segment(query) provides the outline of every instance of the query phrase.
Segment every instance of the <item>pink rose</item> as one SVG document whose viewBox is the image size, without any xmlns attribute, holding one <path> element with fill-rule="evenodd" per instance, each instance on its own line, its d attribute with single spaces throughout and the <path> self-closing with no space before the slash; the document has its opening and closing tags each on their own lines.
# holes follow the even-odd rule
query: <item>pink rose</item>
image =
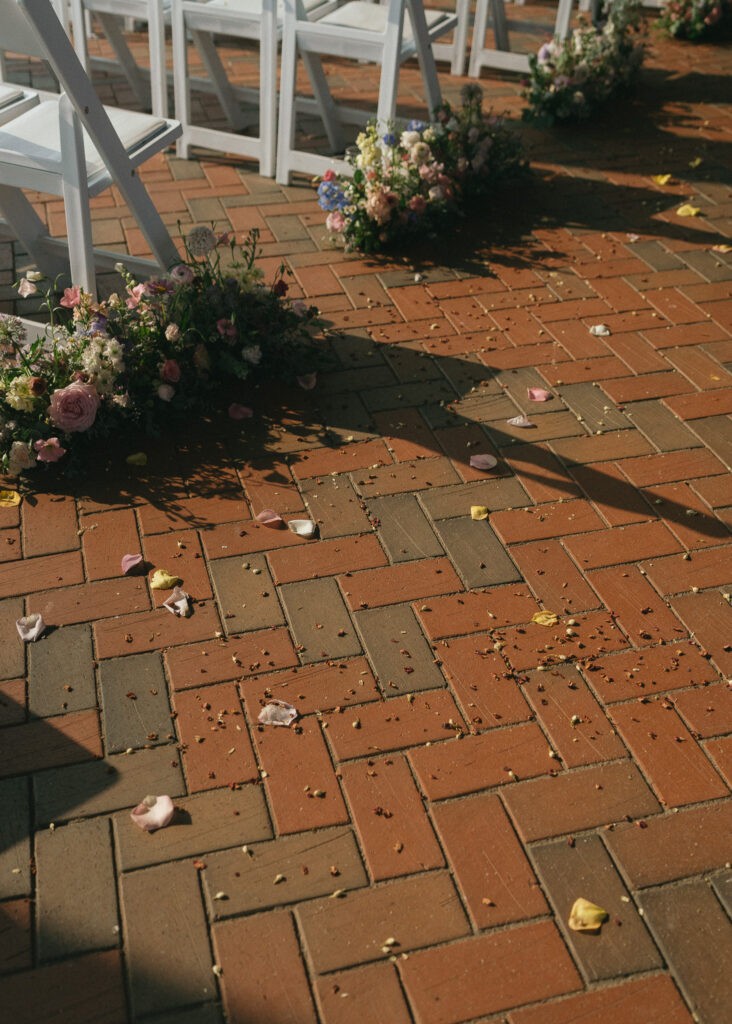
<svg viewBox="0 0 732 1024">
<path fill-rule="evenodd" d="M 66 449 L 62 448 L 57 437 L 52 437 L 44 440 L 40 439 L 34 442 L 33 447 L 37 453 L 37 461 L 50 463 L 58 461 L 66 452 Z"/>
<path fill-rule="evenodd" d="M 341 211 L 336 210 L 329 213 L 326 219 L 326 227 L 328 231 L 337 232 L 341 232 L 345 224 L 345 219 Z"/>
<path fill-rule="evenodd" d="M 161 377 L 163 381 L 173 384 L 179 382 L 181 375 L 181 371 L 179 365 L 175 359 L 168 359 L 163 364 L 161 368 Z"/>
<path fill-rule="evenodd" d="M 325 171 L 323 177 L 323 181 L 329 182 L 336 179 L 336 174 L 333 169 L 329 169 Z"/>
<path fill-rule="evenodd" d="M 60 300 L 60 305 L 67 308 L 73 308 L 81 304 L 82 295 L 80 286 L 74 286 L 64 290 L 63 296 Z"/>
<path fill-rule="evenodd" d="M 426 204 L 424 198 L 418 195 L 414 195 L 409 202 L 409 208 L 416 213 L 419 214 L 424 212 Z"/>
<path fill-rule="evenodd" d="M 229 417 L 235 420 L 241 420 L 252 417 L 253 413 L 252 409 L 237 403 L 232 403 L 228 409 L 228 413 Z"/>
<path fill-rule="evenodd" d="M 100 403 L 100 399 L 93 385 L 79 382 L 75 382 L 62 389 L 54 391 L 51 396 L 48 414 L 53 424 L 67 433 L 85 431 L 91 427 L 95 420 Z"/>
</svg>

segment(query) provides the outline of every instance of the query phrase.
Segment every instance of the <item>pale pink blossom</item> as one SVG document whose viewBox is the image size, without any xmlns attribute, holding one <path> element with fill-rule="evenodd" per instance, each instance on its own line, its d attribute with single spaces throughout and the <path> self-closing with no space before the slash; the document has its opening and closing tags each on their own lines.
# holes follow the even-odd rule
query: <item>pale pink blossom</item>
<svg viewBox="0 0 732 1024">
<path fill-rule="evenodd" d="M 20 282 L 18 288 L 18 293 L 22 299 L 38 292 L 37 286 L 25 277 L 23 277 Z"/>
<path fill-rule="evenodd" d="M 170 278 L 177 284 L 189 284 L 193 281 L 194 277 L 193 271 L 185 264 L 179 264 L 170 270 Z"/>
<path fill-rule="evenodd" d="M 345 218 L 340 210 L 336 210 L 329 213 L 326 219 L 326 227 L 328 231 L 335 232 L 341 232 L 345 225 Z"/>
<path fill-rule="evenodd" d="M 426 205 L 425 199 L 419 195 L 414 195 L 409 202 L 409 208 L 416 213 L 420 214 L 424 212 Z"/>
<path fill-rule="evenodd" d="M 74 382 L 61 389 L 54 391 L 50 399 L 50 405 L 48 409 L 48 416 L 53 424 L 67 433 L 85 431 L 91 427 L 95 420 L 100 403 L 100 398 L 94 386 L 86 383 Z"/>
<path fill-rule="evenodd" d="M 256 519 L 263 525 L 273 529 L 285 529 L 285 523 L 281 516 L 275 511 L 271 509 L 264 509 L 259 513 L 257 514 Z"/>
<path fill-rule="evenodd" d="M 141 283 L 128 290 L 130 296 L 126 302 L 127 308 L 132 309 L 136 308 L 148 288 L 144 283 Z"/>
<path fill-rule="evenodd" d="M 161 384 L 157 390 L 158 397 L 163 401 L 170 402 L 175 394 L 175 389 L 169 384 Z"/>
<path fill-rule="evenodd" d="M 160 796 L 148 795 L 141 803 L 135 807 L 130 816 L 133 822 L 145 831 L 153 831 L 167 826 L 171 821 L 176 810 L 170 797 L 166 795 Z"/>
<path fill-rule="evenodd" d="M 180 329 L 178 325 L 174 323 L 169 323 L 166 328 L 165 333 L 166 340 L 173 343 L 179 340 L 180 336 Z"/>
<path fill-rule="evenodd" d="M 297 299 L 292 301 L 292 309 L 293 313 L 299 317 L 303 317 L 307 311 L 307 304 L 301 299 Z"/>
<path fill-rule="evenodd" d="M 67 452 L 60 444 L 58 437 L 52 437 L 44 440 L 40 439 L 34 442 L 33 447 L 37 453 L 37 461 L 52 463 L 58 461 Z"/>
<path fill-rule="evenodd" d="M 232 403 L 228 409 L 228 413 L 229 417 L 235 420 L 241 420 L 253 417 L 253 412 L 251 408 L 245 406 L 238 403 Z"/>
<path fill-rule="evenodd" d="M 60 301 L 60 305 L 66 308 L 73 308 L 80 305 L 82 298 L 82 293 L 79 285 L 67 288 L 66 288 Z"/>
<path fill-rule="evenodd" d="M 176 360 L 172 359 L 167 359 L 162 365 L 160 373 L 163 381 L 172 384 L 179 382 L 181 375 L 180 367 Z"/>
</svg>

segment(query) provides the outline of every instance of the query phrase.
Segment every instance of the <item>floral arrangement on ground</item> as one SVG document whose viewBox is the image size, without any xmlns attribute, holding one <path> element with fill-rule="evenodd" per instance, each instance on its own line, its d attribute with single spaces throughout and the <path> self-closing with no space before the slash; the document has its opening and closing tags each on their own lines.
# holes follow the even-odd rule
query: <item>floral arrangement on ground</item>
<svg viewBox="0 0 732 1024">
<path fill-rule="evenodd" d="M 318 183 L 319 205 L 327 212 L 326 227 L 333 235 L 340 235 L 347 251 L 356 249 L 369 253 L 393 246 L 412 236 L 433 232 L 459 212 L 466 201 L 496 187 L 501 181 L 514 177 L 526 167 L 521 140 L 506 125 L 503 118 L 482 110 L 482 89 L 470 83 L 461 90 L 462 106 L 455 110 L 446 102 L 436 110 L 434 122 L 411 121 L 402 132 L 391 125 L 385 130 L 371 121 L 345 156 L 354 174 L 340 176 L 330 169 Z"/>
<path fill-rule="evenodd" d="M 645 45 L 636 38 L 641 28 L 641 0 L 606 0 L 602 16 L 606 19 L 593 26 L 580 18 L 580 27 L 564 42 L 557 37 L 546 43 L 530 59 L 530 78 L 525 81 L 522 95 L 529 102 L 522 118 L 547 128 L 557 121 L 577 121 L 587 119 L 612 97 L 631 86 L 642 63 Z"/>
<path fill-rule="evenodd" d="M 252 231 L 239 246 L 231 234 L 217 235 L 202 225 L 187 235 L 184 260 L 163 277 L 140 284 L 118 263 L 116 267 L 125 281 L 125 291 L 98 303 L 77 286 L 66 288 L 57 307 L 54 301 L 54 284 L 38 272 L 30 272 L 17 285 L 21 297 L 44 293 L 49 322 L 40 338 L 28 340 L 20 318 L 0 315 L 0 471 L 12 476 L 57 462 L 62 469 L 79 470 L 101 438 L 123 434 L 135 426 L 154 433 L 175 414 L 220 407 L 224 393 L 241 390 L 266 379 L 312 388 L 319 351 L 317 310 L 300 300 L 289 301 L 283 266 L 268 285 L 256 264 L 258 232 Z M 228 415 L 234 419 L 250 418 L 252 411 L 238 400 L 228 405 Z"/>
<path fill-rule="evenodd" d="M 716 38 L 732 32 L 732 3 L 728 0 L 665 0 L 660 18 L 656 24 L 669 35 L 681 39 L 696 41 Z"/>
</svg>

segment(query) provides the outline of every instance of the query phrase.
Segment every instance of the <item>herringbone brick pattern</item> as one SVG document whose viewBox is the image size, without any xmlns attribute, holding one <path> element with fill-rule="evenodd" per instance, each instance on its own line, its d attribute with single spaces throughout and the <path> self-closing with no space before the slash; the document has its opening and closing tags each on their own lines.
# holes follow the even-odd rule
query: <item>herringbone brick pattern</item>
<svg viewBox="0 0 732 1024">
<path fill-rule="evenodd" d="M 213 220 L 223 228 L 260 227 L 266 270 L 284 259 L 294 273 L 292 293 L 316 301 L 332 330 L 337 366 L 312 393 L 249 395 L 257 416 L 242 429 L 218 416 L 177 437 L 147 442 L 148 469 L 127 469 L 122 445 L 103 454 L 98 473 L 57 493 L 27 493 L 20 509 L 0 510 L 0 967 L 7 1020 L 72 1024 L 456 1024 L 467 1021 L 512 1024 L 722 1024 L 729 1007 L 732 730 L 732 566 L 729 528 L 732 521 L 732 256 L 712 249 L 732 234 L 732 127 L 729 49 L 653 42 L 639 95 L 598 127 L 527 133 L 536 175 L 408 258 L 363 259 L 330 247 L 308 182 L 282 189 L 226 157 L 156 158 L 143 175 L 170 224 Z M 120 578 L 119 558 L 130 550 L 180 575 L 196 602 L 190 620 L 170 617 L 140 578 Z M 114 190 L 94 203 L 98 241 L 143 247 Z M 152 836 L 136 830 L 127 811 L 147 793 L 169 793 L 178 807 L 174 825 Z M 320 538 L 310 542 L 260 526 L 253 518 L 264 506 L 318 521 Z M 611 917 L 597 937 L 568 930 L 569 909 L 579 895 L 606 907 Z M 259 706 L 271 696 L 292 702 L 302 716 L 291 730 L 258 727 Z M 22 611 L 41 612 L 53 630 L 27 653 L 13 635 Z M 374 73 L 330 67 L 340 93 L 374 97 Z M 483 78 L 488 97 L 515 117 L 520 105 L 515 79 Z M 4 308 L 24 257 L 5 242 L 0 248 Z M 415 69 L 404 74 L 404 112 L 424 113 Z M 493 452 L 499 464 L 487 474 L 468 465 L 475 452 Z M 56 230 L 63 231 L 60 204 L 37 197 Z M 546 405 L 527 402 L 528 386 L 552 390 Z M 674 213 L 687 198 L 702 209 L 693 221 Z M 525 431 L 506 422 L 521 411 L 537 425 Z M 531 622 L 541 608 L 558 614 L 554 626 Z M 471 505 L 488 506 L 489 521 L 470 520 Z M 675 176 L 664 190 L 650 179 L 662 171 Z M 463 83 L 444 77 L 449 96 Z"/>
</svg>

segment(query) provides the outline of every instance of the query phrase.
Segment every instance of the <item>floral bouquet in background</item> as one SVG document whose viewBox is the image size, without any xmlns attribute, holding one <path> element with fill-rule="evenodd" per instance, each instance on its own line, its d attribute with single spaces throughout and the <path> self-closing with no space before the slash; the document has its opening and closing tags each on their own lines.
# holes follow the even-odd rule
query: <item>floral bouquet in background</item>
<svg viewBox="0 0 732 1024">
<path fill-rule="evenodd" d="M 716 37 L 732 30 L 732 3 L 728 0 L 667 0 L 663 7 L 657 26 L 672 36 L 693 41 Z"/>
<path fill-rule="evenodd" d="M 609 0 L 607 19 L 600 28 L 583 23 L 566 42 L 555 37 L 530 58 L 530 75 L 522 94 L 529 104 L 523 113 L 524 120 L 532 121 L 543 127 L 551 126 L 556 120 L 581 120 L 589 117 L 612 96 L 631 85 L 643 60 L 644 46 L 635 38 L 641 26 L 640 0 Z"/>
<path fill-rule="evenodd" d="M 491 187 L 523 166 L 523 155 L 520 140 L 504 126 L 503 119 L 482 111 L 482 90 L 477 85 L 467 85 L 462 91 L 463 107 L 454 111 L 447 102 L 435 111 L 435 122 L 411 121 L 402 132 L 391 126 L 385 132 L 371 121 L 345 158 L 354 170 L 352 176 L 340 176 L 329 170 L 318 183 L 319 205 L 327 213 L 326 226 L 331 233 L 342 235 L 347 250 L 379 251 L 413 235 L 434 231 L 442 220 L 458 211 L 464 200 Z"/>
<path fill-rule="evenodd" d="M 14 475 L 43 463 L 76 461 L 101 438 L 135 425 L 154 430 L 174 412 L 215 406 L 225 388 L 254 380 L 274 379 L 285 384 L 312 375 L 317 346 L 313 339 L 316 311 L 298 300 L 289 302 L 282 268 L 271 285 L 265 284 L 261 270 L 255 266 L 257 232 L 251 232 L 239 248 L 231 235 L 216 236 L 208 227 L 196 227 L 187 235 L 185 260 L 163 277 L 139 284 L 119 263 L 116 268 L 125 280 L 126 291 L 96 303 L 78 287 L 66 288 L 58 308 L 54 306 L 52 281 L 47 283 L 45 304 L 51 319 L 42 336 L 28 343 L 20 319 L 0 315 L 0 471 Z M 19 284 L 21 297 L 37 293 L 44 276 L 32 271 Z M 251 415 L 250 410 L 236 402 L 229 411 L 236 419 Z"/>
</svg>

